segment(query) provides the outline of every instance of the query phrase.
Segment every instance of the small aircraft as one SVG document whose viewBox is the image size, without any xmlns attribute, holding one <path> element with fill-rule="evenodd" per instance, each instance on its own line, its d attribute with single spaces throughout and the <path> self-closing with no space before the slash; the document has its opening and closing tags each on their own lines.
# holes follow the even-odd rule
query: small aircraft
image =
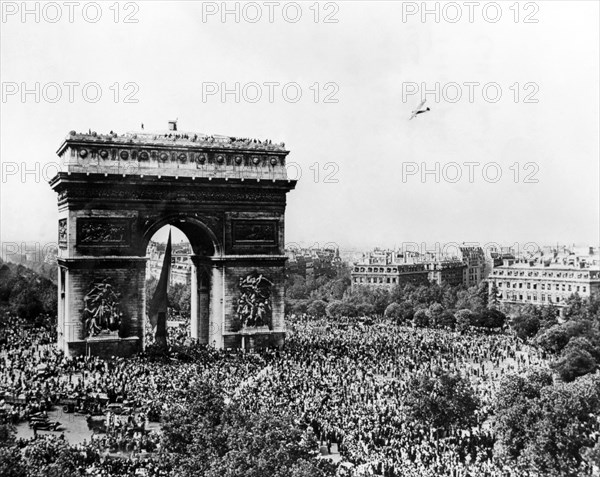
<svg viewBox="0 0 600 477">
<path fill-rule="evenodd" d="M 426 109 L 422 109 L 423 105 L 425 104 L 426 100 L 422 100 L 417 109 L 412 111 L 412 116 L 408 119 L 411 120 L 416 117 L 416 116 L 425 112 L 430 111 L 430 109 L 428 106 Z"/>
</svg>

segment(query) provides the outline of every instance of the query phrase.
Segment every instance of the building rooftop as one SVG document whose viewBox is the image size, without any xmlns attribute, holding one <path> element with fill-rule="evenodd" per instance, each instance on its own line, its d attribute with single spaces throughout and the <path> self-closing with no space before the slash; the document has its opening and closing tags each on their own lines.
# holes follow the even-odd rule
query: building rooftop
<svg viewBox="0 0 600 477">
<path fill-rule="evenodd" d="M 132 132 L 120 134 L 111 131 L 107 134 L 99 134 L 95 132 L 81 133 L 72 130 L 60 146 L 57 152 L 62 161 L 62 172 L 94 174 L 147 175 L 200 178 L 279 180 L 289 182 L 285 163 L 287 154 L 284 143 L 274 143 L 270 140 L 265 140 L 169 130 L 154 132 Z"/>
<path fill-rule="evenodd" d="M 172 147 L 176 146 L 204 148 L 213 148 L 239 150 L 253 150 L 286 152 L 284 143 L 274 143 L 268 139 L 263 140 L 221 135 L 211 135 L 203 133 L 166 130 L 168 131 L 144 132 L 129 132 L 122 134 L 118 134 L 112 131 L 106 134 L 100 134 L 95 132 L 81 133 L 71 131 L 58 151 L 59 156 L 68 141 L 78 141 L 92 143 L 99 145 L 151 145 Z"/>
</svg>

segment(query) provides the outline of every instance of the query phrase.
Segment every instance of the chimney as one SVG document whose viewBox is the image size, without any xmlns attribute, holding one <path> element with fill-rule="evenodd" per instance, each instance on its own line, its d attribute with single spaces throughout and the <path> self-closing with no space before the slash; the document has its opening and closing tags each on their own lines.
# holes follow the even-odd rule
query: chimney
<svg viewBox="0 0 600 477">
<path fill-rule="evenodd" d="M 177 120 L 169 120 L 168 123 L 168 129 L 171 131 L 177 131 Z"/>
</svg>

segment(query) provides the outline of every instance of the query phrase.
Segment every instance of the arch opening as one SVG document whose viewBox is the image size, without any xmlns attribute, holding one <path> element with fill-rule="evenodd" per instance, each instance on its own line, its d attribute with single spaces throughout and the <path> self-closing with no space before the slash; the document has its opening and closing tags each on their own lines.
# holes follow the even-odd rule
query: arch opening
<svg viewBox="0 0 600 477">
<path fill-rule="evenodd" d="M 167 282 L 167 309 L 166 313 L 167 343 L 171 345 L 181 345 L 190 344 L 195 340 L 205 344 L 208 340 L 208 329 L 210 306 L 211 275 L 206 260 L 215 254 L 215 248 L 210 236 L 198 226 L 188 222 L 171 220 L 163 225 L 150 227 L 144 236 L 146 245 L 146 274 L 144 295 L 144 340 L 146 345 L 154 343 L 156 330 L 150 323 L 150 303 L 158 285 L 164 264 L 169 232 L 171 233 L 171 246 L 170 271 Z"/>
</svg>

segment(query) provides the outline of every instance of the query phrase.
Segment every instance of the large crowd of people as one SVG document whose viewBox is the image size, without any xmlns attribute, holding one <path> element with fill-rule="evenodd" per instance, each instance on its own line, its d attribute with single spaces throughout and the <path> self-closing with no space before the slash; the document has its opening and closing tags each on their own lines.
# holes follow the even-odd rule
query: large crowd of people
<svg viewBox="0 0 600 477">
<path fill-rule="evenodd" d="M 164 412 L 184 399 L 186 392 L 197 382 L 213 383 L 225 392 L 228 398 L 254 410 L 284 407 L 313 429 L 319 441 L 329 448 L 335 443 L 350 475 L 417 476 L 498 476 L 511 475 L 509 470 L 500 468 L 492 459 L 493 434 L 487 417 L 502 376 L 545 364 L 540 354 L 509 333 L 454 332 L 449 330 L 405 327 L 381 317 L 369 321 L 317 319 L 301 316 L 288 316 L 288 336 L 284 349 L 249 352 L 237 350 L 223 351 L 194 345 L 185 326 L 169 327 L 171 345 L 187 349 L 184 355 L 175 353 L 165 360 L 146 354 L 131 358 L 66 357 L 54 346 L 55 336 L 51 327 L 31 328 L 15 316 L 4 314 L 0 331 L 0 405 L 15 422 L 25 421 L 30 415 L 71 403 L 75 411 L 87 414 L 90 420 L 100 413 L 101 430 L 79 449 L 103 455 L 102 463 L 91 464 L 91 475 L 125 475 L 133 469 L 143 468 L 151 475 L 167 475 L 161 465 L 148 456 L 161 451 L 160 430 L 148 429 L 151 421 L 158 422 Z M 476 424 L 468 429 L 452 428 L 441 434 L 407 419 L 405 406 L 409 379 L 415 376 L 431 376 L 441 371 L 456 373 L 469 381 L 480 403 L 476 413 Z"/>
</svg>

